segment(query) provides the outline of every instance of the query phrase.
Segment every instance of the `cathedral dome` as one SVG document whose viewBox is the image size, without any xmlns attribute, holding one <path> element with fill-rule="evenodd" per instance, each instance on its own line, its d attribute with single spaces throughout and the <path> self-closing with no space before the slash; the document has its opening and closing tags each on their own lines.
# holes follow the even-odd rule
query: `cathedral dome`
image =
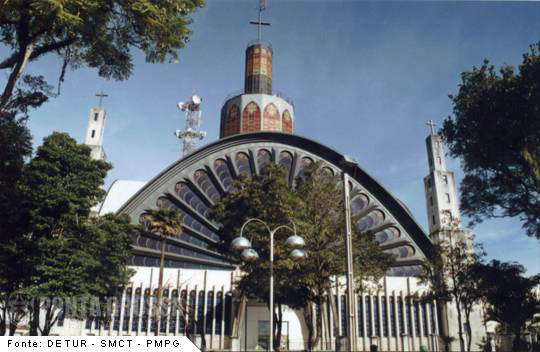
<svg viewBox="0 0 540 352">
<path fill-rule="evenodd" d="M 272 74 L 273 50 L 270 44 L 261 41 L 257 41 L 248 45 L 246 50 L 245 73 L 244 87 L 243 91 L 233 93 L 228 96 L 222 108 L 221 113 L 220 138 L 231 136 L 237 134 L 264 131 L 282 132 L 292 134 L 294 121 L 294 106 L 292 101 L 282 93 L 272 90 Z"/>
</svg>

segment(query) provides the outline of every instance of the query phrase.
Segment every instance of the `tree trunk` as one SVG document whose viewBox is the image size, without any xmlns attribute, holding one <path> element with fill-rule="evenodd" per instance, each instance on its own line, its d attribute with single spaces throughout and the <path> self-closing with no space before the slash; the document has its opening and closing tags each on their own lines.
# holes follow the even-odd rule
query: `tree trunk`
<svg viewBox="0 0 540 352">
<path fill-rule="evenodd" d="M 6 332 L 6 328 L 7 322 L 6 324 L 7 316 L 7 304 L 8 304 L 7 300 L 6 300 L 2 309 L 2 314 L 0 317 L 0 336 L 4 336 Z"/>
<path fill-rule="evenodd" d="M 55 308 L 53 303 L 51 299 L 51 302 L 47 309 L 45 313 L 45 320 L 43 329 L 41 329 L 41 336 L 49 336 L 53 326 L 56 321 L 54 317 Z"/>
<path fill-rule="evenodd" d="M 469 338 L 468 337 L 467 348 L 467 352 L 470 352 L 471 350 L 472 338 L 472 331 L 470 323 L 470 309 L 465 309 L 465 319 L 467 327 L 467 331 Z"/>
<path fill-rule="evenodd" d="M 31 310 L 30 328 L 29 333 L 30 336 L 38 336 L 38 332 L 40 316 L 40 308 L 41 302 L 39 298 L 34 298 L 33 303 Z"/>
<path fill-rule="evenodd" d="M 203 352 L 207 351 L 206 350 L 206 336 L 205 327 L 203 327 L 201 331 L 201 346 L 200 350 Z"/>
<path fill-rule="evenodd" d="M 463 335 L 462 318 L 461 307 L 459 303 L 459 299 L 456 298 L 456 304 L 458 319 L 458 331 L 460 347 L 460 351 L 463 352 L 464 352 L 465 343 L 464 342 Z"/>
<path fill-rule="evenodd" d="M 274 318 L 274 330 L 275 334 L 274 347 L 275 352 L 280 350 L 281 340 L 281 330 L 283 314 L 282 313 L 282 304 L 278 302 L 276 306 L 277 306 L 277 316 L 275 313 Z"/>
<path fill-rule="evenodd" d="M 520 327 L 512 329 L 515 336 L 512 345 L 512 352 L 522 352 L 522 344 L 523 346 L 521 339 L 521 329 Z"/>
<path fill-rule="evenodd" d="M 329 304 L 331 311 L 332 319 L 334 323 L 333 326 L 334 346 L 336 351 L 338 349 L 339 331 L 339 319 L 337 311 L 336 303 L 332 294 L 331 289 L 329 289 L 327 295 L 328 293 Z"/>
<path fill-rule="evenodd" d="M 313 341 L 313 348 L 317 348 L 316 347 L 320 342 L 322 338 L 322 323 L 321 318 L 322 310 L 321 306 L 322 306 L 321 298 L 319 295 L 318 300 L 319 301 L 315 304 L 317 305 L 319 309 L 318 310 L 319 314 L 317 314 L 317 308 L 315 311 L 315 335 Z"/>
<path fill-rule="evenodd" d="M 303 314 L 306 325 L 307 331 L 308 331 L 307 344 L 307 351 L 309 352 L 313 351 L 313 338 L 314 334 L 313 317 L 312 311 L 313 307 L 312 303 L 308 303 L 304 308 L 303 310 Z"/>
<path fill-rule="evenodd" d="M 0 99 L 0 112 L 4 110 L 10 99 L 13 93 L 15 86 L 23 71 L 28 60 L 34 49 L 34 43 L 30 43 L 24 47 L 24 52 L 21 53 L 19 58 L 14 66 L 6 84 L 4 91 Z"/>
<path fill-rule="evenodd" d="M 321 307 L 322 323 L 325 327 L 324 332 L 323 343 L 324 341 L 324 349 L 329 349 L 331 348 L 330 343 L 330 322 L 328 318 L 327 308 L 328 304 L 322 304 Z M 323 299 L 321 296 L 320 300 L 323 301 Z"/>
<path fill-rule="evenodd" d="M 161 327 L 161 306 L 163 283 L 164 260 L 164 254 L 165 242 L 162 234 L 161 237 L 161 246 L 160 265 L 159 280 L 158 285 L 157 302 L 156 327 L 155 336 L 159 336 Z"/>
</svg>

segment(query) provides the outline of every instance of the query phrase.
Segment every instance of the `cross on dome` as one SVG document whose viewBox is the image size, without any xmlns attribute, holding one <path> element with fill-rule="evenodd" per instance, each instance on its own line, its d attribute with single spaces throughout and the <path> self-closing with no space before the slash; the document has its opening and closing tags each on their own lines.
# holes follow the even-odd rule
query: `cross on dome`
<svg viewBox="0 0 540 352">
<path fill-rule="evenodd" d="M 257 39 L 260 44 L 261 40 L 261 26 L 269 26 L 272 24 L 269 22 L 262 22 L 262 17 L 261 19 L 262 11 L 266 10 L 267 4 L 267 0 L 259 0 L 259 16 L 258 21 L 251 21 L 248 23 L 255 25 L 257 25 L 258 35 Z"/>
</svg>

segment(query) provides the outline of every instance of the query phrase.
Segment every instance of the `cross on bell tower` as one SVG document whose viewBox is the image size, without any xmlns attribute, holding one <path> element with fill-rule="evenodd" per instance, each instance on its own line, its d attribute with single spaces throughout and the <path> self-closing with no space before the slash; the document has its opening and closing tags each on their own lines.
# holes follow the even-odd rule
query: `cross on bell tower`
<svg viewBox="0 0 540 352">
<path fill-rule="evenodd" d="M 435 134 L 434 128 L 436 125 L 433 120 L 429 120 L 426 124 L 428 127 L 429 125 L 430 130 L 432 135 Z"/>
</svg>

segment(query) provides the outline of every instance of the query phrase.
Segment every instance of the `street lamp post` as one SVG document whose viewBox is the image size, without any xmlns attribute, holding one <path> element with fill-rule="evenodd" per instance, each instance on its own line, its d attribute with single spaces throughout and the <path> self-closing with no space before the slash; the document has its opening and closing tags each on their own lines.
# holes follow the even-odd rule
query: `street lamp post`
<svg viewBox="0 0 540 352">
<path fill-rule="evenodd" d="M 348 351 L 356 351 L 356 313 L 354 295 L 353 253 L 352 242 L 351 206 L 350 201 L 349 176 L 346 171 L 346 168 L 356 167 L 357 163 L 352 157 L 345 156 L 344 159 L 342 171 L 342 176 L 345 210 L 346 260 L 347 275 L 346 280 L 347 285 L 348 317 L 347 321 L 348 333 Z"/>
<path fill-rule="evenodd" d="M 250 262 L 256 261 L 259 257 L 257 252 L 251 248 L 251 243 L 247 238 L 243 237 L 244 228 L 251 222 L 258 222 L 264 225 L 270 235 L 270 281 L 269 294 L 270 316 L 269 322 L 270 328 L 269 351 L 273 351 L 273 342 L 274 334 L 273 325 L 274 293 L 273 265 L 274 259 L 274 234 L 281 229 L 287 229 L 293 232 L 293 235 L 286 240 L 285 245 L 292 250 L 289 255 L 293 260 L 303 260 L 306 256 L 306 252 L 302 249 L 305 245 L 304 239 L 296 234 L 296 228 L 295 224 L 291 222 L 293 226 L 292 230 L 287 224 L 279 226 L 272 230 L 270 228 L 265 222 L 257 218 L 250 218 L 242 226 L 240 232 L 240 236 L 234 239 L 231 243 L 231 247 L 234 251 L 241 252 L 241 257 L 243 261 Z"/>
</svg>

